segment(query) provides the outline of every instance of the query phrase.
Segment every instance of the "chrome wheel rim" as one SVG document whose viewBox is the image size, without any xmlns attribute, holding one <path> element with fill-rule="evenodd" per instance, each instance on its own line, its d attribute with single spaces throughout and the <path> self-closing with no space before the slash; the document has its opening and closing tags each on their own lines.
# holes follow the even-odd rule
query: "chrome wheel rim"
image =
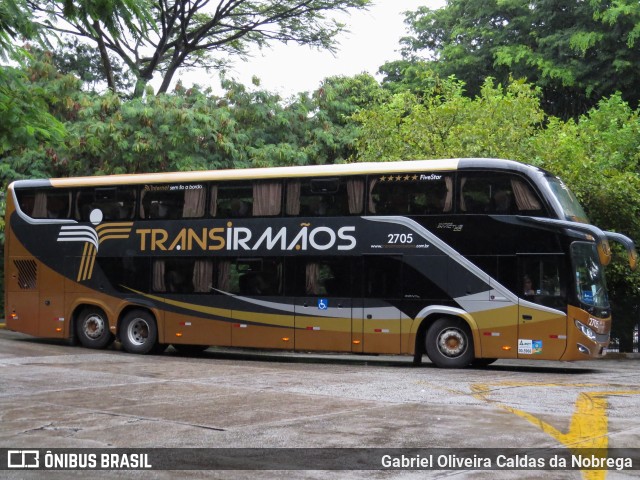
<svg viewBox="0 0 640 480">
<path fill-rule="evenodd" d="M 83 322 L 82 326 L 82 330 L 84 334 L 87 338 L 95 340 L 99 338 L 103 335 L 106 328 L 106 322 L 102 316 L 94 314 L 87 317 Z"/>
<path fill-rule="evenodd" d="M 136 318 L 128 325 L 127 332 L 127 336 L 131 344 L 139 346 L 143 345 L 147 342 L 149 335 L 149 324 L 144 319 L 140 318 Z"/>
<path fill-rule="evenodd" d="M 439 334 L 437 343 L 439 351 L 444 355 L 451 358 L 461 356 L 466 350 L 467 344 L 465 335 L 457 328 L 449 328 L 444 330 Z"/>
</svg>

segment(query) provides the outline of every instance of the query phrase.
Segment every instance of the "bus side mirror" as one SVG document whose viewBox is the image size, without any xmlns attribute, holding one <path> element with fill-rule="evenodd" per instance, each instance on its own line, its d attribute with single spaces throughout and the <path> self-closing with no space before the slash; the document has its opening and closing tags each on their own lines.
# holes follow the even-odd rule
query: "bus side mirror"
<svg viewBox="0 0 640 480">
<path fill-rule="evenodd" d="M 611 263 L 612 255 L 611 249 L 609 243 L 607 239 L 602 239 L 597 242 L 597 249 L 600 261 L 603 266 L 607 266 Z"/>
<path fill-rule="evenodd" d="M 619 243 L 624 246 L 627 251 L 629 265 L 631 270 L 634 271 L 636 270 L 638 263 L 638 255 L 633 240 L 626 236 L 618 233 L 608 231 L 604 232 L 608 240 L 613 241 Z"/>
</svg>

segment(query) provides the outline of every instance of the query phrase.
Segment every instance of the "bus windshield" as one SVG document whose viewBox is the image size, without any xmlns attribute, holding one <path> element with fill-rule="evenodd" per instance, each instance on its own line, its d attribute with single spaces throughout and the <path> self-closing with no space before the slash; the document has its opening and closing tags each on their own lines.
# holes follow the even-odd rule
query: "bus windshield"
<svg viewBox="0 0 640 480">
<path fill-rule="evenodd" d="M 604 273 L 598 258 L 595 244 L 586 242 L 574 242 L 571 247 L 571 251 L 575 273 L 577 294 L 580 301 L 590 307 L 609 308 L 609 303 L 606 288 Z"/>
<path fill-rule="evenodd" d="M 566 220 L 584 223 L 590 223 L 586 214 L 575 195 L 571 191 L 561 180 L 555 177 L 547 177 L 548 184 L 560 203 L 564 213 Z"/>
</svg>

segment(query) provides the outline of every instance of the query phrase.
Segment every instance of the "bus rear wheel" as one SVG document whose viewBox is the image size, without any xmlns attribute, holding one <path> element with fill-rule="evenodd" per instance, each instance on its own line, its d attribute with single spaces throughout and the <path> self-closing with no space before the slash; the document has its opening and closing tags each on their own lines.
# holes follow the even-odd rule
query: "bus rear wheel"
<svg viewBox="0 0 640 480">
<path fill-rule="evenodd" d="M 431 325 L 427 332 L 425 344 L 427 354 L 432 362 L 437 366 L 443 368 L 463 368 L 469 366 L 474 358 L 474 349 L 470 330 L 467 324 L 462 319 L 446 318 L 440 318 Z"/>
<path fill-rule="evenodd" d="M 76 323 L 76 333 L 81 345 L 87 348 L 102 349 L 110 345 L 114 338 L 109 329 L 108 319 L 104 311 L 96 307 L 86 307 L 79 313 Z"/>
<path fill-rule="evenodd" d="M 153 352 L 156 347 L 158 335 L 157 326 L 154 317 L 148 312 L 144 310 L 132 310 L 126 314 L 122 321 L 120 329 L 120 341 L 124 350 L 130 353 L 145 354 Z"/>
</svg>

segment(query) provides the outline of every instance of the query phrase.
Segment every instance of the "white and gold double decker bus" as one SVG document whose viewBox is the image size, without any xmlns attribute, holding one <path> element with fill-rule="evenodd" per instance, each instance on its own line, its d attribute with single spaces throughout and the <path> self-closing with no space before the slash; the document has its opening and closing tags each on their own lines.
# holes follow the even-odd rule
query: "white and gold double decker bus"
<svg viewBox="0 0 640 480">
<path fill-rule="evenodd" d="M 636 257 L 633 241 L 618 233 L 604 232 L 589 223 L 575 198 L 559 179 L 541 169 L 506 160 L 484 159 L 438 160 L 129 175 L 16 181 L 8 187 L 6 216 L 5 283 L 6 324 L 9 329 L 35 336 L 77 340 L 87 348 L 106 348 L 116 339 L 125 351 L 142 354 L 163 351 L 169 344 L 179 351 L 192 352 L 215 346 L 312 351 L 412 355 L 418 363 L 425 353 L 439 368 L 489 364 L 497 359 L 581 360 L 602 356 L 609 341 L 611 317 L 603 268 L 610 260 L 609 239 L 625 245 L 633 268 Z"/>
</svg>

